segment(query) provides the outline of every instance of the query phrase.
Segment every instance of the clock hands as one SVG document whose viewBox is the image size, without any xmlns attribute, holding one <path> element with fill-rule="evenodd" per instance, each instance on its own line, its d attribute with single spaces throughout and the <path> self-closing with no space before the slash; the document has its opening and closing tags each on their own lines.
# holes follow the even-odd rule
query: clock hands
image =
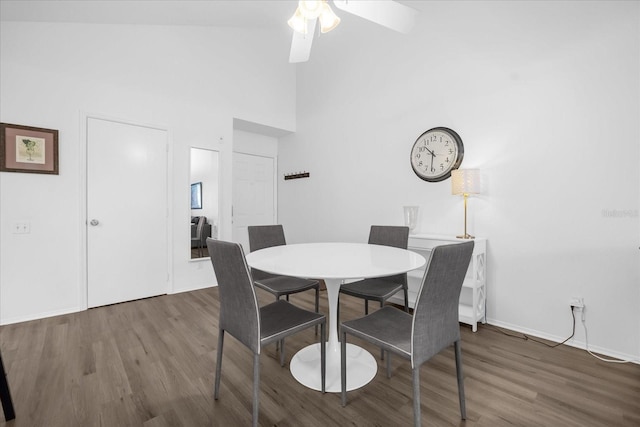
<svg viewBox="0 0 640 427">
<path fill-rule="evenodd" d="M 426 147 L 425 148 L 429 153 L 431 156 L 431 171 L 434 171 L 433 165 L 433 161 L 436 156 L 434 152 L 430 150 Z"/>
</svg>

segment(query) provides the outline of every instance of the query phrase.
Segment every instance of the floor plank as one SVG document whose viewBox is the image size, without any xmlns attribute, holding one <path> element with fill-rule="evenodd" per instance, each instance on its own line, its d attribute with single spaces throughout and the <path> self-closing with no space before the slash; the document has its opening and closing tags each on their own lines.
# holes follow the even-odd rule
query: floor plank
<svg viewBox="0 0 640 427">
<path fill-rule="evenodd" d="M 226 336 L 220 401 L 213 400 L 219 302 L 217 287 L 90 309 L 83 312 L 0 327 L 0 344 L 16 411 L 16 419 L 0 426 L 146 426 L 240 426 L 251 424 L 252 362 L 250 353 L 230 336 Z M 554 349 L 506 335 L 490 325 L 481 325 L 475 334 L 466 326 L 461 326 L 468 420 L 460 420 L 452 347 L 448 348 L 421 368 L 421 405 L 423 426 L 640 426 L 640 365 L 606 364 L 578 349 L 562 346 Z M 349 393 L 347 407 L 341 408 L 339 394 L 321 394 L 298 384 L 288 371 L 288 362 L 296 350 L 318 340 L 312 329 L 286 341 L 287 366 L 281 369 L 274 345 L 266 348 L 261 360 L 260 424 L 264 426 L 387 426 L 412 425 L 411 374 L 409 363 L 396 357 L 392 361 L 392 377 L 387 380 L 381 360 L 377 376 L 367 386 Z M 344 321 L 362 315 L 362 301 L 346 296 L 341 298 L 341 316 Z M 291 302 L 312 309 L 313 292 L 292 295 Z M 273 297 L 258 290 L 261 304 L 271 303 Z M 358 342 L 378 357 L 379 351 L 366 343 Z M 321 296 L 321 311 L 327 312 L 326 295 Z"/>
</svg>

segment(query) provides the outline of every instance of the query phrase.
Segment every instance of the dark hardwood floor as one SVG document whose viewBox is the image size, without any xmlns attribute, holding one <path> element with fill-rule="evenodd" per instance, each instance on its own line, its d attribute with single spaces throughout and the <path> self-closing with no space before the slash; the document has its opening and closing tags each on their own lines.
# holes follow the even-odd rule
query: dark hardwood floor
<svg viewBox="0 0 640 427">
<path fill-rule="evenodd" d="M 5 326 L 0 330 L 0 344 L 16 411 L 16 419 L 2 426 L 238 426 L 251 425 L 251 357 L 248 351 L 232 338 L 226 338 L 220 401 L 212 398 L 217 339 L 218 289 L 209 289 L 164 296 L 92 309 L 83 312 Z M 640 366 L 636 364 L 605 364 L 581 350 L 562 345 L 553 350 L 537 343 L 507 336 L 491 326 L 481 325 L 475 334 L 466 326 L 461 326 L 467 409 L 467 421 L 460 421 L 452 347 L 424 365 L 421 370 L 422 424 L 428 426 L 640 426 Z M 341 408 L 339 394 L 323 394 L 303 387 L 293 379 L 288 369 L 279 367 L 274 346 L 269 346 L 262 356 L 260 424 L 266 426 L 394 426 L 412 425 L 411 375 L 409 364 L 397 357 L 393 359 L 392 379 L 387 379 L 380 361 L 378 374 L 370 384 L 348 394 L 348 406 Z M 287 362 L 296 350 L 317 340 L 312 328 L 287 341 Z M 344 320 L 362 315 L 363 306 L 360 300 L 342 296 L 341 316 Z M 291 302 L 312 308 L 313 292 L 292 296 Z M 262 303 L 271 302 L 270 295 L 258 294 Z M 322 300 L 321 311 L 327 312 L 326 295 Z M 361 343 L 377 357 L 377 349 Z"/>
<path fill-rule="evenodd" d="M 206 247 L 203 247 L 201 251 L 200 249 L 196 247 L 197 248 L 191 248 L 190 253 L 190 258 L 192 259 L 196 259 L 200 258 L 207 257 L 209 256 L 208 251 Z"/>
</svg>

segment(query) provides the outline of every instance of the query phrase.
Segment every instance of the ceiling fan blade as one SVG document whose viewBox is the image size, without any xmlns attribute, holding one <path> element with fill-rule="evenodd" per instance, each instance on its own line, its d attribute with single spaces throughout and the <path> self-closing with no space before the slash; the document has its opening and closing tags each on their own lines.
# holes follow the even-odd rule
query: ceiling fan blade
<svg viewBox="0 0 640 427">
<path fill-rule="evenodd" d="M 289 63 L 296 63 L 308 61 L 315 32 L 317 18 L 312 20 L 307 20 L 307 34 L 302 34 L 296 31 L 293 31 L 293 35 L 290 53 Z"/>
<path fill-rule="evenodd" d="M 335 7 L 396 31 L 403 33 L 408 33 L 414 25 L 416 13 L 418 12 L 414 9 L 391 0 L 334 0 Z"/>
</svg>

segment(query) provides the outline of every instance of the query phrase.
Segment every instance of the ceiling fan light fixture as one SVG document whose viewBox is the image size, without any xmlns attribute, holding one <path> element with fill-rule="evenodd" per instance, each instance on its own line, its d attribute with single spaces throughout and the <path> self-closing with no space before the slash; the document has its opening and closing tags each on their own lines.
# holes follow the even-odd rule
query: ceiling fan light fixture
<svg viewBox="0 0 640 427">
<path fill-rule="evenodd" d="M 324 0 L 321 14 L 319 15 L 320 27 L 321 33 L 326 33 L 332 30 L 337 27 L 341 20 L 333 11 L 330 7 L 328 3 Z"/>
<path fill-rule="evenodd" d="M 301 34 L 307 34 L 307 26 L 306 19 L 303 15 L 299 6 L 295 12 L 293 16 L 287 21 L 288 25 L 295 31 Z"/>
<path fill-rule="evenodd" d="M 315 33 L 316 25 L 319 20 L 319 33 L 326 33 L 331 31 L 340 24 L 341 20 L 332 10 L 333 6 L 343 11 L 398 32 L 405 34 L 409 32 L 414 25 L 418 11 L 397 1 L 391 0 L 333 0 L 333 5 L 329 6 L 330 2 L 326 0 L 298 0 L 297 8 L 293 17 L 287 23 L 294 29 L 293 33 L 289 58 L 290 63 L 308 62 Z"/>
<path fill-rule="evenodd" d="M 326 3 L 326 0 L 299 0 L 298 8 L 302 14 L 306 19 L 316 19 L 322 13 L 323 9 L 323 4 Z"/>
</svg>

